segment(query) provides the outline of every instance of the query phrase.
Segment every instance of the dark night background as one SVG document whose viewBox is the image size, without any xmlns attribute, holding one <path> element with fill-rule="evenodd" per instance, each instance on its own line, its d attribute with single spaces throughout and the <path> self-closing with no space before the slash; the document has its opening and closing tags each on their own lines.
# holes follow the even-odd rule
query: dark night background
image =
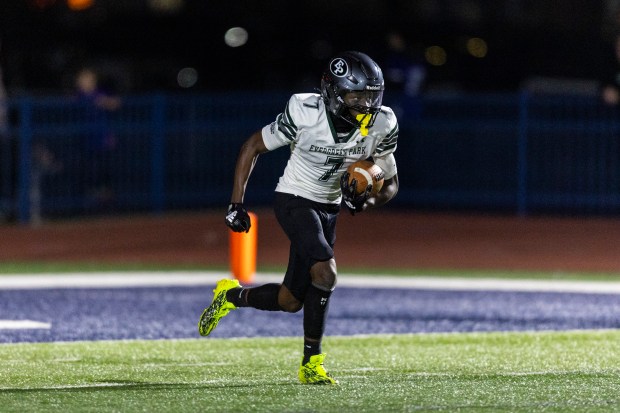
<svg viewBox="0 0 620 413">
<path fill-rule="evenodd" d="M 433 45 L 441 46 L 447 53 L 446 63 L 440 66 L 427 65 L 426 89 L 468 91 L 513 91 L 533 77 L 603 80 L 615 67 L 612 44 L 615 34 L 617 1 L 573 0 L 554 1 L 542 0 L 393 0 L 233 1 L 189 0 L 82 0 L 88 6 L 72 10 L 71 4 L 80 0 L 1 0 L 1 60 L 4 82 L 9 96 L 24 93 L 54 93 L 71 88 L 74 71 L 86 64 L 98 66 L 111 87 L 125 93 L 179 88 L 176 79 L 178 71 L 185 67 L 195 68 L 199 77 L 192 90 L 278 89 L 302 91 L 314 88 L 327 58 L 340 50 L 355 49 L 365 51 L 381 64 L 387 55 L 386 35 L 395 31 L 404 35 L 411 58 L 423 60 L 424 50 Z M 247 44 L 233 48 L 224 44 L 224 32 L 234 26 L 244 27 L 249 35 Z M 469 37 L 480 37 L 489 45 L 485 58 L 476 58 L 465 52 L 464 44 Z"/>
</svg>

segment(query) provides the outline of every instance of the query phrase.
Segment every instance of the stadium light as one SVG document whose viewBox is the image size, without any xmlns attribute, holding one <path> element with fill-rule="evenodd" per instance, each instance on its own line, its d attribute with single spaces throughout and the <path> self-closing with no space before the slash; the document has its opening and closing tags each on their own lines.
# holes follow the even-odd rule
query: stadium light
<svg viewBox="0 0 620 413">
<path fill-rule="evenodd" d="M 486 41 L 480 38 L 475 37 L 467 40 L 466 47 L 467 51 L 471 56 L 479 58 L 485 58 L 488 52 L 488 47 Z"/>
<path fill-rule="evenodd" d="M 425 58 L 428 63 L 434 66 L 441 66 L 445 64 L 447 60 L 447 54 L 445 49 L 440 46 L 429 46 L 425 51 Z"/>
<path fill-rule="evenodd" d="M 67 4 L 69 8 L 70 9 L 74 11 L 79 11 L 87 9 L 93 6 L 94 4 L 94 0 L 67 0 Z"/>
<path fill-rule="evenodd" d="M 241 27 L 232 27 L 226 31 L 224 38 L 225 44 L 231 47 L 237 47 L 245 45 L 248 40 L 248 34 L 247 30 Z"/>
</svg>

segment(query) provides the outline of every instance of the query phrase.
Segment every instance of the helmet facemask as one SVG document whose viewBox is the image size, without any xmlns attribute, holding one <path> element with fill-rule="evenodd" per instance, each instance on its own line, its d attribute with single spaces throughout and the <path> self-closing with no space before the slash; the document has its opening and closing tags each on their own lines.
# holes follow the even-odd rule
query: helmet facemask
<svg viewBox="0 0 620 413">
<path fill-rule="evenodd" d="M 383 90 L 377 91 L 344 91 L 344 96 L 339 96 L 339 101 L 345 109 L 342 116 L 345 120 L 361 130 L 363 136 L 367 135 L 367 129 L 373 126 L 377 116 L 381 108 L 383 94 Z"/>
<path fill-rule="evenodd" d="M 359 128 L 363 136 L 367 135 L 368 128 L 372 127 L 381 108 L 384 88 L 383 76 L 381 70 L 376 63 L 365 54 L 357 52 L 346 52 L 330 61 L 328 70 L 324 73 L 321 83 L 321 94 L 328 110 L 334 115 L 342 119 L 354 127 Z"/>
</svg>

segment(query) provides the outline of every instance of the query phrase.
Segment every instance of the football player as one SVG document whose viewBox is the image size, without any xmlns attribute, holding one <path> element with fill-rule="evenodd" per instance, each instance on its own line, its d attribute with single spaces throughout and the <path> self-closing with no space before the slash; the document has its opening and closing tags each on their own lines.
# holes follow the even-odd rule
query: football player
<svg viewBox="0 0 620 413">
<path fill-rule="evenodd" d="M 332 58 L 322 76 L 320 93 L 304 93 L 292 95 L 282 113 L 278 114 L 275 120 L 250 136 L 241 147 L 236 163 L 231 200 L 224 222 L 235 232 L 248 232 L 252 223 L 243 203 L 246 185 L 259 155 L 283 147 L 290 148 L 290 158 L 276 187 L 274 208 L 277 220 L 290 240 L 290 253 L 288 267 L 281 284 L 272 283 L 250 288 L 243 288 L 237 280 L 224 279 L 217 282 L 212 303 L 202 313 L 199 323 L 199 333 L 206 337 L 229 311 L 245 306 L 268 311 L 298 312 L 303 308 L 304 349 L 298 376 L 302 384 L 338 384 L 322 365 L 325 357 L 321 347 L 330 297 L 336 285 L 337 271 L 334 250 L 336 221 L 342 204 L 353 214 L 383 205 L 395 196 L 398 190 L 397 168 L 394 155 L 399 131 L 397 120 L 391 108 L 382 105 L 384 79 L 380 67 L 367 54 L 348 50 Z M 375 196 L 370 194 L 371 185 L 358 193 L 355 180 L 349 183 L 346 169 L 353 162 L 370 158 L 385 171 L 385 184 Z"/>
</svg>

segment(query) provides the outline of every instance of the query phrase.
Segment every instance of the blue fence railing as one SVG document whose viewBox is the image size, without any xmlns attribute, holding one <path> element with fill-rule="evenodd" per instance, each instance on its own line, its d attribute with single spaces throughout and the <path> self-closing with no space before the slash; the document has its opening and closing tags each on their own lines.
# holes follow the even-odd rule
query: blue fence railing
<svg viewBox="0 0 620 413">
<path fill-rule="evenodd" d="M 406 183 L 401 199 L 414 205 L 438 208 L 467 208 L 514 211 L 520 214 L 534 213 L 613 214 L 619 212 L 620 154 L 619 150 L 620 127 L 617 109 L 603 104 L 597 98 L 533 96 L 524 93 L 517 95 L 487 95 L 424 99 L 421 119 L 414 123 L 406 123 L 398 152 L 407 154 L 407 170 L 398 172 Z"/>
<path fill-rule="evenodd" d="M 254 131 L 275 118 L 284 108 L 289 94 L 262 92 L 185 96 L 162 94 L 124 97 L 120 109 L 109 113 L 96 113 L 66 97 L 22 97 L 6 102 L 8 123 L 0 135 L 0 212 L 25 224 L 46 217 L 68 217 L 89 214 L 193 209 L 225 206 L 229 200 L 235 159 L 241 143 Z M 620 211 L 620 122 L 615 108 L 604 105 L 595 98 L 532 96 L 525 94 L 500 94 L 496 95 L 427 96 L 415 101 L 393 95 L 394 108 L 398 111 L 401 132 L 397 154 L 401 187 L 399 195 L 390 205 L 415 208 L 495 210 L 522 214 L 535 213 L 614 214 Z M 246 201 L 254 206 L 270 204 L 275 185 L 288 157 L 286 148 L 261 156 L 251 178 Z"/>
</svg>

